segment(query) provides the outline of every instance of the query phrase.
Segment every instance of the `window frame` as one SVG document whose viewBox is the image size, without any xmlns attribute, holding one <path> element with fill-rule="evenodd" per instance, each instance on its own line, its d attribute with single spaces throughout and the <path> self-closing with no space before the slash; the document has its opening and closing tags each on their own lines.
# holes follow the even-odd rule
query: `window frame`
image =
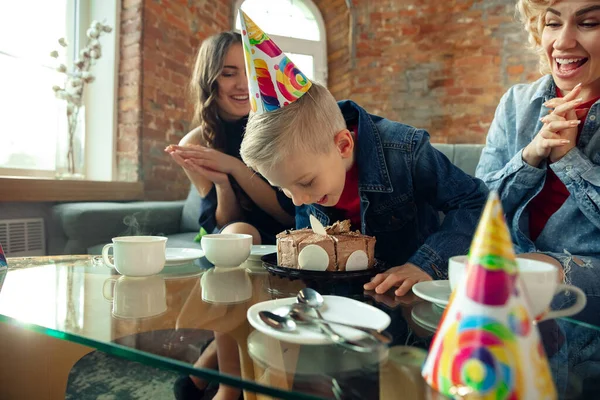
<svg viewBox="0 0 600 400">
<path fill-rule="evenodd" d="M 297 53 L 313 56 L 314 76 L 315 81 L 327 86 L 328 76 L 327 51 L 327 45 L 325 23 L 321 13 L 319 9 L 312 0 L 300 0 L 311 12 L 315 18 L 320 34 L 320 40 L 318 41 L 272 35 L 266 32 L 269 36 L 281 49 L 284 53 Z M 236 0 L 234 6 L 233 20 L 231 25 L 233 30 L 238 31 L 236 27 L 236 22 L 238 14 L 237 10 L 239 10 L 245 0 Z"/>
</svg>

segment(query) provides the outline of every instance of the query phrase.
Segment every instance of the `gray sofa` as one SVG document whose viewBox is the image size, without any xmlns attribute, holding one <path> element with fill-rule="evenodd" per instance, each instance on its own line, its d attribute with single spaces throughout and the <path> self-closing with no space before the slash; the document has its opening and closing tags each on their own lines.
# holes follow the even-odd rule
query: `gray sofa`
<svg viewBox="0 0 600 400">
<path fill-rule="evenodd" d="M 91 202 L 65 203 L 54 206 L 52 210 L 52 219 L 48 236 L 48 244 L 49 254 L 100 254 L 103 245 L 110 242 L 112 237 L 127 235 L 163 235 L 168 237 L 167 247 L 201 247 L 193 240 L 199 231 L 199 207 L 200 197 L 193 187 L 185 201 L 161 202 L 148 201 L 119 203 L 120 202 Z M 436 148 L 446 155 L 453 163 L 470 175 L 474 174 L 483 146 L 474 144 L 433 144 Z"/>
</svg>

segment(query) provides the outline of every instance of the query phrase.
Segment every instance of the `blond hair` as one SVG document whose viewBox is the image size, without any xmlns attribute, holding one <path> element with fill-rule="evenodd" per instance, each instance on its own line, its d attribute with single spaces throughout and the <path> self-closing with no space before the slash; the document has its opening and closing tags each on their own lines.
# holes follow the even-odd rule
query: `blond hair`
<svg viewBox="0 0 600 400">
<path fill-rule="evenodd" d="M 516 7 L 517 11 L 524 26 L 529 35 L 528 40 L 532 48 L 539 55 L 539 68 L 541 73 L 545 75 L 551 73 L 551 69 L 547 57 L 541 44 L 541 38 L 545 25 L 545 18 L 548 8 L 560 0 L 518 0 Z"/>
<path fill-rule="evenodd" d="M 278 165 L 289 156 L 293 154 L 303 154 L 304 152 L 325 153 L 329 151 L 334 143 L 333 139 L 335 135 L 346 128 L 346 123 L 334 97 L 324 86 L 314 83 L 304 96 L 292 103 L 277 110 L 260 114 L 251 113 L 240 149 L 241 156 L 246 165 L 255 170 L 259 167 L 269 170 Z"/>
</svg>

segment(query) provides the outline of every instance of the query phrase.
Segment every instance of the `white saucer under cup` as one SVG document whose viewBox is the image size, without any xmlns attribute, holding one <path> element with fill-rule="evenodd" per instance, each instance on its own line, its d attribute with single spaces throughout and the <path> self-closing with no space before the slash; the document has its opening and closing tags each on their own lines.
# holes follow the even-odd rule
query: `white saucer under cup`
<svg viewBox="0 0 600 400">
<path fill-rule="evenodd" d="M 165 266 L 173 266 L 187 264 L 192 262 L 199 258 L 203 257 L 204 253 L 201 249 L 187 248 L 167 248 L 165 256 L 166 256 L 166 261 Z"/>
<path fill-rule="evenodd" d="M 451 293 L 450 284 L 448 280 L 436 280 L 430 281 L 420 282 L 414 285 L 412 289 L 414 294 L 423 299 L 433 303 L 442 307 L 444 307 L 448 304 Z"/>
</svg>

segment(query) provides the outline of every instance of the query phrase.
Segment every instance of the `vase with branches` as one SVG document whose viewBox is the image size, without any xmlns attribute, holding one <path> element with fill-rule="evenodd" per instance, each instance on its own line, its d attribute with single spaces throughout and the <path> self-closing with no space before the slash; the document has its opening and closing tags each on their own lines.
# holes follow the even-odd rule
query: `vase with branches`
<svg viewBox="0 0 600 400">
<path fill-rule="evenodd" d="M 104 34 L 112 32 L 112 27 L 94 20 L 86 32 L 87 40 L 87 45 L 81 49 L 73 61 L 73 66 L 70 70 L 63 62 L 55 69 L 60 73 L 65 75 L 63 87 L 56 85 L 52 88 L 57 98 L 66 102 L 66 111 L 67 131 L 66 144 L 60 134 L 57 140 L 57 159 L 56 174 L 57 178 L 83 178 L 83 143 L 85 138 L 77 138 L 78 128 L 81 129 L 82 111 L 84 104 L 83 98 L 85 86 L 95 80 L 95 76 L 89 71 L 102 54 L 102 48 L 99 38 Z M 60 38 L 58 42 L 63 51 L 67 52 L 68 44 L 65 38 Z M 49 56 L 57 59 L 60 55 L 58 50 L 53 50 Z M 82 145 L 79 152 L 75 151 L 78 139 Z M 64 147 L 65 151 L 58 151 Z"/>
</svg>

